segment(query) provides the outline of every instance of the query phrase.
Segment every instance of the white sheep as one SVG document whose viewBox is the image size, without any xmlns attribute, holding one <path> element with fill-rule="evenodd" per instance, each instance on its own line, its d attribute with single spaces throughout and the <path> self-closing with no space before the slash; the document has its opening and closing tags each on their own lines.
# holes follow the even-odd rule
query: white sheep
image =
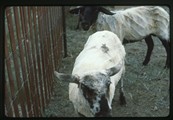
<svg viewBox="0 0 173 120">
<path fill-rule="evenodd" d="M 150 60 L 150 58 L 154 45 L 153 40 L 151 36 L 157 36 L 161 41 L 167 53 L 167 58 L 166 62 L 165 67 L 170 67 L 170 42 L 169 37 L 170 31 L 169 26 L 170 28 L 170 17 L 168 13 L 161 7 L 157 6 L 144 6 L 134 7 L 123 10 L 114 11 L 110 11 L 102 7 L 94 6 L 82 6 L 69 11 L 73 14 L 79 11 L 80 11 L 80 19 L 82 27 L 84 30 L 88 30 L 91 25 L 95 23 L 96 25 L 97 30 L 109 30 L 115 33 L 120 39 L 123 43 L 133 42 L 145 39 L 146 42 L 148 47 L 147 53 L 145 59 L 143 63 L 143 65 L 147 65 Z"/>
<path fill-rule="evenodd" d="M 99 31 L 89 36 L 89 37 L 84 47 L 84 48 L 77 57 L 73 68 L 72 75 L 63 74 L 63 73 L 54 72 L 56 77 L 57 77 L 61 80 L 70 82 L 69 87 L 69 98 L 72 102 L 74 106 L 76 112 L 83 115 L 87 117 L 110 116 L 111 110 L 112 99 L 113 99 L 116 86 L 120 79 L 121 79 L 120 99 L 123 105 L 124 103 L 125 105 L 125 99 L 123 91 L 123 83 L 121 77 L 122 75 L 125 71 L 124 61 L 125 57 L 125 51 L 124 47 L 118 37 L 113 33 L 109 31 Z"/>
<path fill-rule="evenodd" d="M 112 15 L 108 15 L 100 13 L 98 16 L 97 23 L 97 30 L 109 30 L 113 32 L 122 40 L 126 39 L 127 40 L 141 40 L 145 38 L 147 36 L 151 34 L 157 36 L 162 39 L 169 40 L 169 15 L 164 9 L 160 7 L 146 6 L 142 6 L 138 7 L 134 7 L 124 10 L 114 11 L 110 11 L 116 14 Z"/>
<path fill-rule="evenodd" d="M 97 20 L 96 24 L 97 30 L 109 30 L 115 33 L 124 43 L 133 41 L 138 41 L 144 39 L 145 39 L 146 43 L 147 43 L 148 49 L 146 57 L 143 63 L 145 66 L 150 60 L 151 53 L 152 51 L 154 46 L 153 41 L 151 35 L 156 36 L 160 39 L 166 50 L 167 54 L 167 58 L 166 62 L 165 67 L 169 67 L 170 65 L 170 58 L 169 53 L 170 55 L 169 40 L 169 32 L 170 34 L 169 27 L 170 21 L 169 14 L 161 7 L 155 6 L 157 7 L 151 6 L 142 6 L 138 7 L 133 7 L 125 10 L 115 11 L 110 11 L 117 14 L 112 15 L 112 16 L 100 13 Z"/>
</svg>

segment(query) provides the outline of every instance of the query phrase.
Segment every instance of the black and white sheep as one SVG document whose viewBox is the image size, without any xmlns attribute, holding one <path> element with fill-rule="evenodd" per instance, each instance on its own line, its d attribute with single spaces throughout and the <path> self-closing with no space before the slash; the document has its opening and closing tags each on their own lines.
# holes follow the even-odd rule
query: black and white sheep
<svg viewBox="0 0 173 120">
<path fill-rule="evenodd" d="M 116 86 L 120 79 L 121 79 L 120 99 L 120 103 L 125 104 L 125 99 L 123 91 L 123 83 L 121 77 L 125 70 L 124 62 L 125 58 L 125 51 L 124 47 L 118 37 L 113 32 L 107 31 L 100 31 L 90 35 L 90 36 L 87 41 L 84 47 L 84 48 L 76 58 L 72 73 L 68 75 L 63 73 L 54 72 L 55 76 L 59 78 L 61 80 L 70 82 L 69 87 L 69 98 L 72 102 L 74 106 L 76 112 L 83 115 L 87 117 L 98 117 L 111 116 L 111 109 L 112 99 L 113 99 Z"/>
<path fill-rule="evenodd" d="M 80 19 L 81 25 L 84 30 L 88 30 L 95 22 L 97 30 L 109 30 L 115 33 L 120 39 L 124 44 L 129 42 L 135 42 L 144 39 L 146 43 L 148 48 L 146 56 L 144 62 L 143 60 L 143 65 L 147 65 L 150 60 L 151 55 L 154 45 L 153 40 L 151 36 L 157 36 L 162 43 L 166 51 L 167 55 L 167 57 L 165 67 L 169 68 L 170 66 L 170 42 L 169 38 L 170 28 L 170 17 L 168 13 L 161 7 L 157 6 L 142 6 L 129 8 L 124 10 L 114 11 L 110 11 L 102 7 L 94 6 L 80 6 L 80 7 L 69 10 L 71 11 L 69 12 L 73 14 L 79 11 L 80 11 Z"/>
</svg>

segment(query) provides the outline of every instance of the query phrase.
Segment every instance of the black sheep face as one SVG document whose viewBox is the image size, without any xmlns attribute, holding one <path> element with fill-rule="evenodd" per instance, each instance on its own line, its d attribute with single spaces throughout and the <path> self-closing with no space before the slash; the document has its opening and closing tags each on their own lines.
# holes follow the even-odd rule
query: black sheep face
<svg viewBox="0 0 173 120">
<path fill-rule="evenodd" d="M 80 19 L 79 23 L 80 22 L 83 29 L 84 30 L 86 31 L 89 30 L 90 26 L 91 26 L 96 22 L 99 12 L 102 12 L 108 15 L 112 15 L 115 14 L 106 9 L 102 7 L 96 6 L 81 6 L 76 8 L 75 8 L 69 11 L 71 14 L 79 14 L 79 18 L 80 16 L 79 21 Z"/>
</svg>

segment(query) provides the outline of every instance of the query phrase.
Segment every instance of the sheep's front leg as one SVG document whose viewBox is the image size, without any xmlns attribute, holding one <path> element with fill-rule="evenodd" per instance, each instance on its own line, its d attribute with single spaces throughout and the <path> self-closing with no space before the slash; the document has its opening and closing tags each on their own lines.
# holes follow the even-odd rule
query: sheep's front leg
<svg viewBox="0 0 173 120">
<path fill-rule="evenodd" d="M 79 29 L 80 21 L 81 23 L 80 13 L 78 17 L 78 22 L 76 28 L 77 31 Z"/>
<path fill-rule="evenodd" d="M 144 62 L 143 60 L 143 65 L 147 65 L 149 63 L 151 55 L 154 45 L 153 40 L 151 36 L 152 35 L 150 35 L 146 37 L 145 40 L 146 43 L 148 48 L 147 51 L 147 52 Z"/>
<path fill-rule="evenodd" d="M 120 81 L 121 83 L 120 90 L 120 94 L 119 98 L 120 102 L 120 105 L 125 105 L 126 103 L 125 95 L 124 94 L 123 84 L 123 80 L 122 77 Z"/>
</svg>

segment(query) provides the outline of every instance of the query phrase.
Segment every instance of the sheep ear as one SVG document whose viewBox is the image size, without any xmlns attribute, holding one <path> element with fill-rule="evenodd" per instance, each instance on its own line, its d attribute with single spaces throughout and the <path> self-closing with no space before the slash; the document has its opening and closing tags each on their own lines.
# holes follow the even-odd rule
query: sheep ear
<svg viewBox="0 0 173 120">
<path fill-rule="evenodd" d="M 115 66 L 108 69 L 106 69 L 106 72 L 108 76 L 112 76 L 118 73 L 121 69 L 123 65 L 124 64 L 120 63 Z"/>
<path fill-rule="evenodd" d="M 108 15 L 114 15 L 116 13 L 113 13 L 110 11 L 102 7 L 99 7 L 99 11 L 104 13 Z"/>
<path fill-rule="evenodd" d="M 70 7 L 69 13 L 74 14 L 78 14 L 80 10 L 84 8 L 83 6 L 76 6 L 78 7 L 73 8 L 75 7 L 71 8 Z"/>
<path fill-rule="evenodd" d="M 77 83 L 78 85 L 79 81 L 79 77 L 69 74 L 60 73 L 56 71 L 54 71 L 54 75 L 60 80 L 67 82 L 70 82 Z"/>
</svg>

